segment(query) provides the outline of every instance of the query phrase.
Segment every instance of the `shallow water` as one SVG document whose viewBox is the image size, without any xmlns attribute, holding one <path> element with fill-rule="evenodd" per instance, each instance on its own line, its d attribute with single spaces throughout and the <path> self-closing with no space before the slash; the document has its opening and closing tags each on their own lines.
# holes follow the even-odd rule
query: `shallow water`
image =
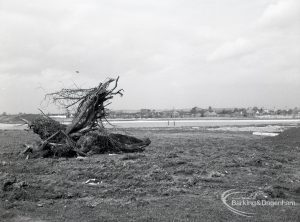
<svg viewBox="0 0 300 222">
<path fill-rule="evenodd" d="M 115 120 L 111 120 L 110 124 L 117 128 L 149 128 L 153 127 L 157 128 L 162 127 L 167 127 L 171 128 L 178 127 L 191 127 L 196 130 L 199 128 L 208 127 L 209 130 L 222 131 L 231 131 L 264 132 L 279 132 L 283 131 L 286 127 L 296 126 L 300 124 L 300 119 L 264 119 L 266 120 L 258 119 L 241 119 L 237 120 L 229 119 L 221 120 L 223 119 L 197 120 L 188 120 L 181 119 L 177 120 Z M 19 129 L 22 130 L 27 128 L 27 126 L 23 124 L 8 124 L 0 123 L 0 129 L 13 130 Z M 112 126 L 105 122 L 105 127 L 111 128 Z M 71 122 L 63 122 L 65 125 Z"/>
<path fill-rule="evenodd" d="M 146 127 L 212 127 L 235 126 L 246 126 L 267 125 L 295 125 L 300 124 L 300 119 L 273 119 L 260 120 L 262 119 L 254 120 L 243 119 L 237 120 L 227 119 L 225 120 L 217 119 L 215 120 L 159 120 L 135 120 L 113 121 L 109 122 L 114 126 L 122 128 L 128 128 L 135 127 L 133 128 Z"/>
<path fill-rule="evenodd" d="M 0 130 L 23 130 L 28 128 L 26 124 L 10 124 L 0 123 Z"/>
<path fill-rule="evenodd" d="M 244 132 L 258 132 L 262 133 L 267 132 L 274 132 L 279 133 L 283 131 L 288 127 L 292 126 L 294 125 L 266 125 L 268 126 L 262 125 L 258 125 L 254 126 L 222 126 L 220 127 L 208 128 L 208 130 L 213 131 L 235 131 Z"/>
</svg>

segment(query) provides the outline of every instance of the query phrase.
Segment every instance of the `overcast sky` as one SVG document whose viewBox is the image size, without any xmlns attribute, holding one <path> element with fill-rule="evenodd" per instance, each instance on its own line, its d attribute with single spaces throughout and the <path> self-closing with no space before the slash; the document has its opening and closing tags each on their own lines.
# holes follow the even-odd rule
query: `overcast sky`
<svg viewBox="0 0 300 222">
<path fill-rule="evenodd" d="M 203 107 L 242 107 L 259 106 L 273 108 L 300 107 L 300 0 L 125 0 L 53 0 L 49 1 L 31 0 L 0 0 L 0 112 L 36 112 L 39 107 L 46 111 L 54 109 L 41 102 L 45 93 L 64 87 L 69 87 L 75 84 L 84 87 L 94 86 L 107 77 L 120 77 L 120 85 L 125 91 L 124 97 L 113 100 L 112 109 L 168 108 L 190 108 L 194 106 Z"/>
</svg>

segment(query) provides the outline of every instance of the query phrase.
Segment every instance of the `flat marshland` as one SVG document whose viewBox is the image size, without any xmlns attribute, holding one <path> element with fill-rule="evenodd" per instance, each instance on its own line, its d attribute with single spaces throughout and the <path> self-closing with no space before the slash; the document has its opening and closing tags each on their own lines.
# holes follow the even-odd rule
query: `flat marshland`
<svg viewBox="0 0 300 222">
<path fill-rule="evenodd" d="M 5 221 L 249 221 L 300 221 L 299 205 L 293 206 L 279 206 L 249 207 L 244 209 L 255 213 L 252 218 L 240 216 L 228 210 L 221 200 L 222 193 L 230 189 L 250 189 L 263 192 L 268 195 L 268 200 L 292 200 L 299 204 L 300 200 L 300 129 L 290 129 L 282 136 L 272 138 L 256 136 L 246 132 L 210 131 L 204 128 L 181 127 L 183 128 L 134 128 L 126 129 L 126 133 L 139 137 L 149 137 L 153 143 L 142 153 L 93 155 L 85 158 L 63 158 L 27 159 L 20 154 L 24 149 L 23 144 L 39 140 L 38 136 L 29 131 L 13 130 L 0 130 L 0 178 L 1 183 L 0 198 L 0 220 Z M 86 182 L 92 178 L 93 183 Z"/>
</svg>

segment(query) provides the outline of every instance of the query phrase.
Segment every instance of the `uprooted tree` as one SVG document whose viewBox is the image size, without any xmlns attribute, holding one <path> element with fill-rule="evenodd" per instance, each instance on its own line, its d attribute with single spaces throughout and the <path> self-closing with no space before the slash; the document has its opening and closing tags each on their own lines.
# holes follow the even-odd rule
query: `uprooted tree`
<svg viewBox="0 0 300 222">
<path fill-rule="evenodd" d="M 113 133 L 108 129 L 104 127 L 104 122 L 108 122 L 106 118 L 107 116 L 107 111 L 106 107 L 111 103 L 110 100 L 116 95 L 123 96 L 123 89 L 117 90 L 119 77 L 116 79 L 109 79 L 103 83 L 100 83 L 97 87 L 86 89 L 77 88 L 73 89 L 63 89 L 57 92 L 52 93 L 45 95 L 55 103 L 60 105 L 65 109 L 69 109 L 73 108 L 75 111 L 74 117 L 70 125 L 64 125 L 56 121 L 44 114 L 40 117 L 28 123 L 31 129 L 40 136 L 43 141 L 36 149 L 29 147 L 24 151 L 24 154 L 34 157 L 67 157 L 82 156 L 99 153 L 142 152 L 144 148 L 150 144 L 150 139 L 140 139 L 130 136 L 117 133 Z"/>
</svg>

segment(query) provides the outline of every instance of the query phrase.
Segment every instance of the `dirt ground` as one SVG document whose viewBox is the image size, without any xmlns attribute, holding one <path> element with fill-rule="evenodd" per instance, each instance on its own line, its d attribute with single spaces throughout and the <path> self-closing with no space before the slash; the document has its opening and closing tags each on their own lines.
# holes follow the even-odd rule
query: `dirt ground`
<svg viewBox="0 0 300 222">
<path fill-rule="evenodd" d="M 299 141 L 265 138 L 245 133 L 223 132 L 214 132 L 203 129 L 181 128 L 172 129 L 164 128 L 141 129 L 126 129 L 127 133 L 140 137 L 149 137 L 153 143 L 142 153 L 112 155 L 108 154 L 91 156 L 83 159 L 27 159 L 19 153 L 24 149 L 23 144 L 39 140 L 32 132 L 24 131 L 0 131 L 0 180 L 1 184 L 0 197 L 0 220 L 5 221 L 126 221 L 300 221 L 300 145 Z M 254 217 L 249 218 L 238 215 L 228 210 L 221 200 L 222 193 L 230 189 L 243 189 L 262 190 L 267 194 L 269 200 L 294 200 L 299 205 L 293 206 L 274 206 L 256 207 L 250 210 L 255 213 Z M 87 183 L 88 179 L 96 179 Z"/>
</svg>

